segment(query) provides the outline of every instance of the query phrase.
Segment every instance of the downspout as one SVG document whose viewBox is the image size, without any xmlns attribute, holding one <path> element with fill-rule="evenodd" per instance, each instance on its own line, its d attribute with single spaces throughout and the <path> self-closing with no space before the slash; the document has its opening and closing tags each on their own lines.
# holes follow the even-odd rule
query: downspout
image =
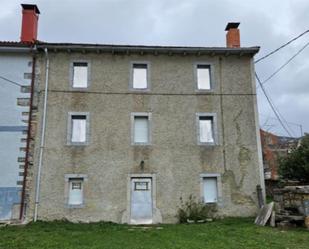
<svg viewBox="0 0 309 249">
<path fill-rule="evenodd" d="M 32 110 L 33 103 L 34 87 L 35 78 L 36 58 L 34 54 L 32 57 L 32 74 L 31 78 L 30 95 L 29 111 L 28 118 L 28 124 L 27 137 L 26 148 L 25 159 L 24 170 L 23 181 L 21 197 L 21 202 L 19 220 L 23 220 L 25 205 L 26 182 L 27 178 L 29 163 L 29 158 L 30 144 L 31 138 Z M 33 49 L 34 52 L 36 49 L 36 44 Z"/>
<path fill-rule="evenodd" d="M 35 222 L 37 221 L 38 211 L 39 198 L 40 190 L 41 171 L 43 158 L 43 153 L 45 142 L 45 136 L 46 122 L 47 106 L 48 88 L 49 68 L 49 64 L 48 49 L 46 48 L 44 49 L 46 61 L 45 81 L 45 91 L 44 102 L 43 113 L 42 126 L 42 130 L 40 144 L 39 161 L 37 177 L 36 185 L 35 200 L 34 220 Z"/>
</svg>

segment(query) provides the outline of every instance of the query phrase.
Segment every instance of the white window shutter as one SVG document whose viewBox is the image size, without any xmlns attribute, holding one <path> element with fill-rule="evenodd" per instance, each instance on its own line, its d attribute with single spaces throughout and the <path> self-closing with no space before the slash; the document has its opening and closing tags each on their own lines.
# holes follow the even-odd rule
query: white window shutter
<svg viewBox="0 0 309 249">
<path fill-rule="evenodd" d="M 218 199 L 217 181 L 217 178 L 215 177 L 206 177 L 203 179 L 204 197 L 204 202 L 207 203 L 214 203 L 218 201 L 217 199 Z"/>
<path fill-rule="evenodd" d="M 70 181 L 69 188 L 70 186 L 69 197 L 69 205 L 79 205 L 83 204 L 83 190 L 82 181 L 76 181 L 72 180 L 74 181 Z"/>
<path fill-rule="evenodd" d="M 200 142 L 209 143 L 213 143 L 214 141 L 213 127 L 213 123 L 211 119 L 200 119 L 199 122 L 199 127 L 200 131 L 199 136 L 200 134 Z"/>
<path fill-rule="evenodd" d="M 210 80 L 210 68 L 206 67 L 200 67 L 202 68 L 197 68 L 197 79 L 198 89 L 204 90 L 208 90 L 211 89 Z"/>
<path fill-rule="evenodd" d="M 147 89 L 147 68 L 133 68 L 133 88 L 138 89 Z"/>
<path fill-rule="evenodd" d="M 86 119 L 72 119 L 72 142 L 86 142 Z"/>
<path fill-rule="evenodd" d="M 86 88 L 88 83 L 88 68 L 87 64 L 85 65 L 83 65 L 73 66 L 73 87 L 82 88 Z"/>
<path fill-rule="evenodd" d="M 134 120 L 134 142 L 137 143 L 148 143 L 149 141 L 149 126 L 148 117 L 135 117 Z"/>
</svg>

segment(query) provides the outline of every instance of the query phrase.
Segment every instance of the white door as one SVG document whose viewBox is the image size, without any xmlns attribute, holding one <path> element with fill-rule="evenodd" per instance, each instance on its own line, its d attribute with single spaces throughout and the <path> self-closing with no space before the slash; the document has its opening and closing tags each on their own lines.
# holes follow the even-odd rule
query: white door
<svg viewBox="0 0 309 249">
<path fill-rule="evenodd" d="M 218 193 L 217 188 L 217 178 L 215 177 L 205 177 L 203 181 L 204 193 L 204 202 L 207 203 L 213 203 L 217 202 Z"/>
<path fill-rule="evenodd" d="M 150 178 L 132 178 L 131 181 L 131 223 L 134 224 L 151 224 L 152 222 L 152 183 Z"/>
</svg>

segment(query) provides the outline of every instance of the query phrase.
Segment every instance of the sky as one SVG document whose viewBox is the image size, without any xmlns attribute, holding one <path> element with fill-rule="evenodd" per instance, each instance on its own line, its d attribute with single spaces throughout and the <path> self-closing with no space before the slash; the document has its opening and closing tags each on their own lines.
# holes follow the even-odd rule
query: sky
<svg viewBox="0 0 309 249">
<path fill-rule="evenodd" d="M 100 43 L 107 44 L 196 46 L 225 46 L 225 26 L 229 21 L 240 22 L 241 46 L 261 46 L 261 51 L 256 55 L 257 59 L 309 29 L 309 0 L 303 0 L 193 0 L 34 0 L 30 1 L 10 0 L 0 0 L 0 40 L 19 40 L 21 25 L 21 3 L 37 4 L 41 12 L 39 23 L 38 40 L 54 42 Z M 275 76 L 264 85 L 267 92 L 292 136 L 301 136 L 301 125 L 304 132 L 309 132 L 309 45 Z M 306 44 L 309 40 L 309 32 L 299 39 L 272 56 L 256 64 L 256 71 L 262 81 L 266 79 Z M 264 129 L 279 135 L 289 136 L 276 118 L 260 88 L 257 88 L 260 124 Z"/>
</svg>

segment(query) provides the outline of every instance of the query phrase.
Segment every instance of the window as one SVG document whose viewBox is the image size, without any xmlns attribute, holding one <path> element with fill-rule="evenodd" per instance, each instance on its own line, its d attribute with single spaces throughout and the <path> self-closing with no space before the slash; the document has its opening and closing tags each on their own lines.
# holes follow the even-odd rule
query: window
<svg viewBox="0 0 309 249">
<path fill-rule="evenodd" d="M 89 114 L 85 113 L 69 113 L 69 122 L 68 120 L 69 125 L 68 130 L 68 144 L 75 145 L 84 145 L 88 143 L 89 137 Z"/>
<path fill-rule="evenodd" d="M 83 178 L 70 178 L 69 181 L 69 193 L 68 204 L 71 205 L 82 205 L 83 203 Z"/>
<path fill-rule="evenodd" d="M 201 116 L 200 118 L 199 116 L 199 126 L 200 138 L 200 142 L 205 143 L 214 143 L 213 125 L 213 117 L 205 117 Z"/>
<path fill-rule="evenodd" d="M 149 63 L 135 63 L 135 62 L 131 64 L 132 66 L 132 70 L 131 68 L 132 73 L 131 78 L 131 87 L 132 89 L 141 90 L 145 90 L 149 89 L 149 78 L 148 73 L 149 67 Z"/>
<path fill-rule="evenodd" d="M 216 134 L 216 115 L 214 114 L 197 114 L 198 130 L 198 143 L 200 144 L 204 144 L 213 145 L 217 143 Z"/>
<path fill-rule="evenodd" d="M 86 188 L 85 184 L 86 185 L 88 178 L 86 174 L 65 174 L 65 189 L 64 193 L 65 197 L 65 203 L 66 207 L 71 208 L 80 208 L 84 207 L 85 203 L 85 194 L 84 189 Z"/>
<path fill-rule="evenodd" d="M 72 75 L 72 87 L 75 88 L 87 88 L 89 83 L 89 63 L 87 62 L 73 62 Z"/>
<path fill-rule="evenodd" d="M 220 206 L 222 206 L 222 192 L 221 175 L 218 173 L 206 173 L 204 174 L 200 174 L 200 177 L 201 197 L 204 203 L 216 203 Z"/>
<path fill-rule="evenodd" d="M 195 68 L 196 72 L 196 79 L 197 89 L 200 90 L 211 90 L 212 88 L 212 78 L 211 65 L 209 64 L 197 64 Z"/>
<path fill-rule="evenodd" d="M 131 118 L 132 120 L 132 143 L 135 144 L 150 144 L 150 114 L 148 113 L 134 113 Z"/>
<path fill-rule="evenodd" d="M 217 177 L 204 177 L 203 182 L 203 195 L 204 203 L 216 203 L 218 200 L 218 194 L 217 181 Z"/>
<path fill-rule="evenodd" d="M 139 191 L 145 191 L 149 190 L 149 182 L 134 182 L 134 190 Z"/>
<path fill-rule="evenodd" d="M 86 116 L 84 115 L 72 115 L 72 131 L 71 142 L 78 142 L 82 143 L 86 142 Z"/>
</svg>

